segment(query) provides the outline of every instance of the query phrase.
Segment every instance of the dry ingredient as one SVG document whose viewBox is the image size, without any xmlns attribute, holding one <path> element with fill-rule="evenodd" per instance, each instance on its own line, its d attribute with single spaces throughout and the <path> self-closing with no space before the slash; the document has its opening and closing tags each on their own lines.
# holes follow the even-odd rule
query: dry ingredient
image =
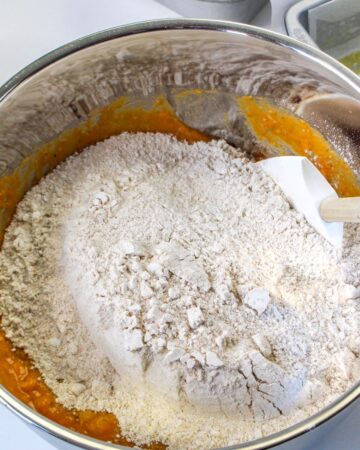
<svg viewBox="0 0 360 450">
<path fill-rule="evenodd" d="M 158 440 L 173 448 L 207 448 L 234 444 L 278 431 L 313 413 L 350 387 L 360 377 L 360 239 L 357 226 L 346 226 L 343 252 L 337 251 L 311 228 L 300 214 L 293 210 L 274 182 L 253 163 L 222 141 L 189 145 L 177 141 L 169 135 L 123 133 L 70 158 L 29 192 L 21 203 L 6 234 L 0 258 L 0 309 L 6 334 L 16 345 L 24 348 L 42 372 L 45 380 L 64 405 L 80 409 L 109 410 L 117 415 L 123 433 L 139 444 Z"/>
</svg>

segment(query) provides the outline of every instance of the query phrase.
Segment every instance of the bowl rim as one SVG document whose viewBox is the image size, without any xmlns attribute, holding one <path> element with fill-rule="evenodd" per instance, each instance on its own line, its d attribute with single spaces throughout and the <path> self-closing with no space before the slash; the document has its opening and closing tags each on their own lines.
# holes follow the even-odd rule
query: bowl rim
<svg viewBox="0 0 360 450">
<path fill-rule="evenodd" d="M 0 103 L 17 87 L 29 78 L 48 66 L 67 56 L 92 46 L 114 39 L 132 35 L 152 32 L 186 30 L 215 31 L 249 36 L 288 48 L 307 57 L 335 74 L 357 94 L 360 100 L 360 78 L 349 69 L 333 58 L 321 51 L 287 36 L 255 26 L 227 21 L 200 19 L 168 19 L 152 20 L 124 25 L 97 32 L 75 40 L 48 53 L 33 62 L 17 73 L 0 87 Z M 80 434 L 54 422 L 29 407 L 13 395 L 4 387 L 0 383 L 0 402 L 28 423 L 45 432 L 70 444 L 89 450 L 129 449 L 129 447 L 109 443 Z M 360 381 L 350 389 L 322 410 L 306 419 L 290 427 L 265 437 L 237 445 L 226 447 L 227 450 L 241 449 L 246 450 L 266 450 L 287 442 L 321 425 L 339 413 L 360 397 Z"/>
<path fill-rule="evenodd" d="M 196 19 L 180 18 L 178 19 L 162 19 L 137 22 L 110 28 L 81 37 L 59 47 L 45 54 L 20 70 L 0 87 L 0 103 L 14 89 L 25 80 L 51 64 L 67 56 L 97 44 L 117 38 L 138 34 L 160 31 L 191 30 L 213 31 L 247 35 L 291 49 L 297 53 L 303 54 L 334 73 L 357 92 L 360 100 L 360 77 L 334 58 L 320 50 L 286 35 L 257 26 L 228 21 L 207 19 Z"/>
</svg>

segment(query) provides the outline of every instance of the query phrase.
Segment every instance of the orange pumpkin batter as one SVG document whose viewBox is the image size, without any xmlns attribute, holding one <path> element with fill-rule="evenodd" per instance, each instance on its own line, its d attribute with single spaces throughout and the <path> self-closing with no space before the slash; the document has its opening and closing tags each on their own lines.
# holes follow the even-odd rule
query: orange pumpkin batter
<svg viewBox="0 0 360 450">
<path fill-rule="evenodd" d="M 132 108 L 124 97 L 92 114 L 87 122 L 75 129 L 64 132 L 53 142 L 44 146 L 35 154 L 25 159 L 15 173 L 0 179 L 0 241 L 17 205 L 26 191 L 46 173 L 71 154 L 112 135 L 125 131 L 155 131 L 174 134 L 178 139 L 192 142 L 200 140 L 209 141 L 208 137 L 180 122 L 164 99 L 158 98 L 150 109 Z M 75 431 L 103 440 L 125 445 L 132 446 L 121 434 L 118 422 L 114 415 L 104 412 L 80 411 L 67 409 L 56 402 L 56 397 L 42 379 L 40 374 L 23 351 L 12 348 L 11 343 L 0 329 L 0 383 L 14 395 L 29 406 L 50 419 Z M 278 148 L 290 147 L 294 153 L 307 156 L 313 161 L 333 185 L 340 195 L 347 196 L 360 195 L 360 190 L 356 179 L 350 168 L 339 157 L 321 135 L 302 120 L 271 106 L 265 102 L 248 97 L 239 98 L 239 104 L 257 138 Z M 163 444 L 154 443 L 147 448 L 159 450 L 164 448 Z"/>
</svg>

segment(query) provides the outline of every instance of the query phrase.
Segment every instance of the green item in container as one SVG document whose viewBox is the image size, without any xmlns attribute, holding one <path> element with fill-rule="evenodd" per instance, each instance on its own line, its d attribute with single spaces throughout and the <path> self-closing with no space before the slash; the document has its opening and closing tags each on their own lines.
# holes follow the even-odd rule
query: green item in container
<svg viewBox="0 0 360 450">
<path fill-rule="evenodd" d="M 357 74 L 360 75 L 360 51 L 356 51 L 346 56 L 341 58 L 340 61 L 342 63 L 346 66 L 352 70 Z"/>
</svg>

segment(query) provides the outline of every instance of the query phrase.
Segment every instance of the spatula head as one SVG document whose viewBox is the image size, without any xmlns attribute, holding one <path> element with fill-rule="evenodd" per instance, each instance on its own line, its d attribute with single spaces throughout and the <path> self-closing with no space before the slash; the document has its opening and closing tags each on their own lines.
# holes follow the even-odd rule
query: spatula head
<svg viewBox="0 0 360 450">
<path fill-rule="evenodd" d="M 325 222 L 320 215 L 320 205 L 323 200 L 330 197 L 337 197 L 336 192 L 314 165 L 307 158 L 298 156 L 283 156 L 281 157 L 275 157 L 263 160 L 258 163 L 261 167 L 279 186 L 287 198 L 295 209 L 304 215 L 310 225 L 314 227 L 316 231 L 324 237 L 333 245 L 338 248 L 341 248 L 343 233 L 343 223 Z"/>
</svg>

